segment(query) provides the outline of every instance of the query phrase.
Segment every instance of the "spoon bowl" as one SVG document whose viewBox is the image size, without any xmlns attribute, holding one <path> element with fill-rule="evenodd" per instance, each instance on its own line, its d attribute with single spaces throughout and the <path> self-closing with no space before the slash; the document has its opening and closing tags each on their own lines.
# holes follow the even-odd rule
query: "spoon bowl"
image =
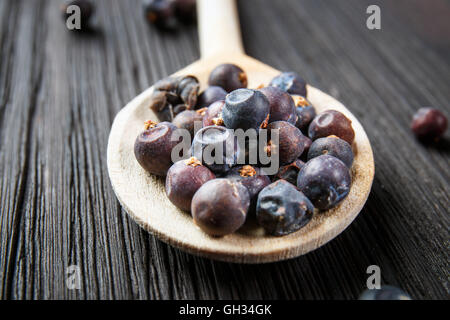
<svg viewBox="0 0 450 320">
<path fill-rule="evenodd" d="M 164 187 L 164 179 L 147 173 L 138 163 L 134 156 L 133 148 L 136 137 L 142 130 L 145 119 L 157 120 L 156 115 L 149 109 L 149 101 L 153 88 L 149 88 L 131 101 L 119 112 L 114 120 L 109 137 L 107 155 L 108 171 L 114 192 L 125 211 L 140 225 L 163 241 L 192 254 L 223 261 L 243 263 L 265 263 L 297 257 L 321 246 L 340 234 L 355 218 L 364 206 L 370 191 L 374 175 L 374 161 L 370 142 L 360 122 L 337 100 L 314 87 L 308 86 L 308 99 L 319 112 L 329 109 L 339 110 L 351 120 L 355 134 L 354 148 L 355 156 L 351 172 L 352 176 L 352 185 L 349 195 L 336 207 L 325 212 L 315 213 L 311 222 L 297 232 L 281 237 L 270 236 L 250 218 L 238 232 L 219 238 L 208 236 L 195 225 L 191 215 L 176 208 L 167 198 Z M 207 83 L 207 79 L 211 70 L 221 63 L 233 63 L 241 67 L 247 74 L 249 88 L 255 88 L 261 85 L 267 85 L 274 76 L 279 75 L 279 71 L 244 54 L 239 32 L 239 27 L 234 0 L 198 0 L 199 28 L 202 58 L 196 62 L 179 71 L 174 75 L 193 75 L 198 78 L 203 90 Z M 225 50 L 223 43 L 228 43 Z"/>
</svg>

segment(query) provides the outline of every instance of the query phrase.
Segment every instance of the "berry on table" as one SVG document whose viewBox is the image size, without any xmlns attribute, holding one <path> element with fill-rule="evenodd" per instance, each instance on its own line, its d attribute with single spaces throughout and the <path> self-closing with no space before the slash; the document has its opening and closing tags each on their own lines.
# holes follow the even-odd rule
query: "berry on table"
<svg viewBox="0 0 450 320">
<path fill-rule="evenodd" d="M 259 89 L 259 91 L 263 93 L 269 101 L 270 107 L 270 111 L 269 122 L 281 121 L 285 121 L 295 125 L 297 119 L 296 110 L 295 106 L 294 101 L 290 95 L 284 91 L 279 88 L 270 86 Z"/>
<path fill-rule="evenodd" d="M 279 156 L 279 164 L 284 165 L 291 163 L 297 159 L 303 153 L 304 149 L 304 142 L 303 135 L 300 130 L 293 125 L 287 122 L 283 121 L 277 121 L 269 124 L 267 127 L 269 139 L 265 148 L 266 153 L 270 156 Z M 271 130 L 278 130 L 278 143 L 273 139 L 273 135 Z"/>
<path fill-rule="evenodd" d="M 303 152 L 300 157 L 300 161 L 301 160 L 306 162 L 307 160 L 307 155 L 309 151 L 309 149 L 312 144 L 312 140 L 308 137 L 305 135 L 304 134 L 302 138 L 303 142 L 304 148 Z"/>
<path fill-rule="evenodd" d="M 175 2 L 175 12 L 178 19 L 183 22 L 187 23 L 192 22 L 196 20 L 196 0 L 171 0 Z"/>
<path fill-rule="evenodd" d="M 198 122 L 198 125 L 201 126 L 204 114 L 207 111 L 204 109 L 199 109 L 197 110 L 187 110 L 183 111 L 177 115 L 175 117 L 172 122 L 174 125 L 180 129 L 183 129 L 188 130 L 191 136 L 192 140 L 195 134 L 195 122 Z"/>
<path fill-rule="evenodd" d="M 349 193 L 351 185 L 351 177 L 348 168 L 342 161 L 335 157 L 327 155 L 322 155 L 308 161 L 299 172 L 297 180 L 297 188 L 301 191 L 311 200 L 315 207 L 321 210 L 327 210 L 334 207 L 343 200 Z"/>
<path fill-rule="evenodd" d="M 226 177 L 232 181 L 238 182 L 245 186 L 249 192 L 252 210 L 256 207 L 257 196 L 262 189 L 271 183 L 271 181 L 268 176 L 264 174 L 260 168 L 249 165 L 245 165 L 233 167 L 228 173 Z"/>
<path fill-rule="evenodd" d="M 345 115 L 338 111 L 334 110 L 326 110 L 316 116 L 309 126 L 308 132 L 309 136 L 313 141 L 319 138 L 334 135 L 346 141 L 351 145 L 354 141 L 355 133 L 352 126 L 351 120 L 346 117 Z"/>
<path fill-rule="evenodd" d="M 156 26 L 161 29 L 172 30 L 176 28 L 178 24 L 175 14 L 176 7 L 175 6 L 175 2 L 170 0 L 145 0 L 143 4 L 144 8 L 145 17 L 148 22 Z"/>
<path fill-rule="evenodd" d="M 307 94 L 306 81 L 295 72 L 284 72 L 279 75 L 273 78 L 269 85 L 270 86 L 277 87 L 290 94 L 296 95 L 300 95 L 306 98 Z"/>
<path fill-rule="evenodd" d="M 359 298 L 359 300 L 411 300 L 410 296 L 402 290 L 393 286 L 384 285 L 379 289 L 368 289 L 363 292 Z"/>
<path fill-rule="evenodd" d="M 312 219 L 314 208 L 309 199 L 293 185 L 284 180 L 279 180 L 266 187 L 259 193 L 257 203 L 256 216 L 259 224 L 270 234 L 277 236 L 287 235 L 298 230 L 304 226 Z"/>
<path fill-rule="evenodd" d="M 205 111 L 202 122 L 203 126 L 204 127 L 216 125 L 219 126 L 224 126 L 224 122 L 222 118 L 222 112 L 225 101 L 223 100 L 219 100 L 210 105 Z"/>
<path fill-rule="evenodd" d="M 198 226 L 206 233 L 212 236 L 223 236 L 237 231 L 245 222 L 250 203 L 250 198 L 248 190 L 240 183 L 223 178 L 211 180 L 202 185 L 198 191 L 194 195 L 191 206 L 191 210 L 194 222 Z"/>
<path fill-rule="evenodd" d="M 168 171 L 165 184 L 166 193 L 170 201 L 179 208 L 186 211 L 190 211 L 192 198 L 197 190 L 205 183 L 210 180 L 215 179 L 215 176 L 209 169 L 202 165 L 198 159 L 192 157 L 185 160 L 181 160 L 172 165 Z"/>
<path fill-rule="evenodd" d="M 299 95 L 292 95 L 296 108 L 296 110 L 297 120 L 295 125 L 306 134 L 307 134 L 308 127 L 312 120 L 315 118 L 316 114 L 315 108 L 312 106 L 310 102 L 303 97 Z"/>
<path fill-rule="evenodd" d="M 158 81 L 154 84 L 152 93 L 149 100 L 150 108 L 157 116 L 162 121 L 172 121 L 177 114 L 182 112 L 182 111 L 194 109 L 197 102 L 198 93 L 200 86 L 197 78 L 193 76 L 189 75 L 188 76 L 168 77 Z"/>
<path fill-rule="evenodd" d="M 209 77 L 208 84 L 211 86 L 218 86 L 223 88 L 226 92 L 230 92 L 242 88 L 247 88 L 248 81 L 246 73 L 239 67 L 233 64 L 221 64 L 212 70 Z"/>
<path fill-rule="evenodd" d="M 227 93 L 224 89 L 218 86 L 211 86 L 207 88 L 198 96 L 197 104 L 197 108 L 201 108 L 208 107 L 213 103 L 220 100 L 225 100 Z"/>
<path fill-rule="evenodd" d="M 429 107 L 425 107 L 427 108 L 422 108 L 417 111 L 414 116 L 411 125 L 411 129 L 416 136 L 419 140 L 428 141 L 436 141 L 440 139 L 444 134 L 447 128 L 448 122 L 446 117 L 440 110 Z"/>
<path fill-rule="evenodd" d="M 201 160 L 204 165 L 217 174 L 223 174 L 229 171 L 236 163 L 239 156 L 239 145 L 236 138 L 231 130 L 221 126 L 210 126 L 200 129 L 195 136 L 191 148 L 191 155 Z"/>
<path fill-rule="evenodd" d="M 264 94 L 256 90 L 248 89 L 238 89 L 233 91 L 226 96 L 225 103 L 222 112 L 222 118 L 226 127 L 232 129 L 243 129 L 244 131 L 248 129 L 259 129 L 260 127 L 264 127 L 268 120 L 270 110 L 270 106 L 268 101 Z"/>
<path fill-rule="evenodd" d="M 148 172 L 156 175 L 165 176 L 172 163 L 171 156 L 172 149 L 181 141 L 172 141 L 172 134 L 178 128 L 171 123 L 167 122 L 158 123 L 151 121 L 147 121 L 145 124 L 145 129 L 137 138 L 134 145 L 134 154 L 139 164 Z"/>
<path fill-rule="evenodd" d="M 328 155 L 333 156 L 339 159 L 349 168 L 352 166 L 354 156 L 351 146 L 346 141 L 339 138 L 335 136 L 328 136 L 330 137 L 320 138 L 313 142 L 308 152 L 308 160 L 310 160 L 321 155 Z"/>
<path fill-rule="evenodd" d="M 296 186 L 297 184 L 297 180 L 298 174 L 301 169 L 304 165 L 306 163 L 298 159 L 293 162 L 287 165 L 281 166 L 275 176 L 273 176 L 273 181 L 276 181 L 282 179 Z"/>
</svg>

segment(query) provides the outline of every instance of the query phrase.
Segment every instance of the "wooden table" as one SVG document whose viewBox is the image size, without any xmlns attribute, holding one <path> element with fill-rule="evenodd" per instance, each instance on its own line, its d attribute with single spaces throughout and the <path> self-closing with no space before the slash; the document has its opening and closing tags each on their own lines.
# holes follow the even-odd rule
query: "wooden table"
<svg viewBox="0 0 450 320">
<path fill-rule="evenodd" d="M 354 299 L 366 287 L 368 265 L 379 265 L 383 283 L 399 286 L 416 298 L 449 299 L 449 157 L 450 147 L 449 136 L 435 147 L 423 146 L 415 140 L 408 128 L 412 115 L 421 106 L 434 105 L 450 115 L 450 3 L 444 0 L 380 1 L 359 0 L 333 1 L 320 0 L 294 1 L 246 0 L 239 3 L 244 42 L 248 54 L 279 69 L 298 71 L 313 85 L 337 97 L 361 120 L 372 142 L 376 163 L 376 174 L 371 195 L 363 211 L 350 227 L 332 242 L 309 254 L 289 261 L 260 265 L 238 265 L 211 261 L 186 254 L 164 244 L 138 227 L 122 210 L 111 189 L 106 166 L 106 144 L 112 120 L 121 107 L 155 81 L 198 59 L 198 39 L 195 26 L 184 28 L 175 34 L 161 33 L 146 24 L 139 1 L 97 0 L 96 33 L 81 35 L 67 30 L 61 18 L 58 1 L 0 1 L 0 167 L 1 171 L 0 297 L 20 299 L 285 299 Z M 382 29 L 370 31 L 366 26 L 366 7 L 375 3 L 381 7 Z M 77 264 L 81 272 L 81 290 L 71 290 L 66 285 L 66 267 Z"/>
</svg>

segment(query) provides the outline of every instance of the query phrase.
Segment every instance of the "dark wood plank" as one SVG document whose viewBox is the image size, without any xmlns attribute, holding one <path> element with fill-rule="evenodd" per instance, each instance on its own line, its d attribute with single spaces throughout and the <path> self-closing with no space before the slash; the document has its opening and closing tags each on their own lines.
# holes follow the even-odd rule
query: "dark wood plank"
<svg viewBox="0 0 450 320">
<path fill-rule="evenodd" d="M 381 267 L 383 283 L 399 286 L 416 298 L 449 299 L 448 231 L 449 227 L 449 135 L 438 147 L 425 147 L 415 140 L 409 130 L 409 121 L 415 110 L 424 105 L 436 105 L 450 114 L 450 58 L 450 31 L 446 14 L 450 9 L 449 3 L 441 0 L 423 2 L 350 0 L 343 2 L 319 0 L 289 1 L 250 0 L 238 2 L 245 48 L 249 54 L 279 69 L 299 71 L 312 84 L 334 95 L 360 118 L 372 142 L 376 161 L 376 174 L 372 193 L 362 213 L 342 235 L 318 250 L 293 260 L 263 265 L 240 265 L 217 262 L 188 255 L 164 244 L 138 227 L 121 209 L 110 186 L 106 166 L 106 146 L 111 122 L 120 108 L 155 81 L 198 59 L 198 39 L 194 25 L 174 34 L 162 33 L 148 26 L 142 17 L 140 1 L 97 0 L 96 31 L 88 35 L 78 35 L 66 30 L 59 12 L 59 0 L 43 1 L 0 1 L 0 187 L 0 298 L 24 299 L 354 299 L 365 288 L 368 265 L 376 264 Z M 370 31 L 365 27 L 366 7 L 374 2 L 382 8 L 382 30 Z M 74 264 L 82 269 L 82 290 L 69 290 L 66 285 L 66 267 Z"/>
</svg>

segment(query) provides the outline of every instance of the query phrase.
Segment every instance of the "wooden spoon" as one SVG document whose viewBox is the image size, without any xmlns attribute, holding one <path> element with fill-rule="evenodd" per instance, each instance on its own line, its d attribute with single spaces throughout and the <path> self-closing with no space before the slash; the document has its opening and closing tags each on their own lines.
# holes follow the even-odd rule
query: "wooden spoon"
<svg viewBox="0 0 450 320">
<path fill-rule="evenodd" d="M 164 179 L 146 173 L 136 161 L 133 150 L 135 139 L 143 129 L 144 120 L 157 120 L 156 116 L 149 108 L 149 98 L 152 92 L 152 87 L 146 90 L 126 105 L 117 115 L 113 123 L 108 141 L 107 160 L 108 170 L 112 185 L 117 197 L 127 213 L 132 217 L 146 230 L 152 233 L 164 242 L 196 255 L 224 261 L 246 263 L 260 263 L 283 260 L 304 254 L 321 246 L 341 233 L 355 218 L 362 208 L 370 192 L 374 174 L 374 162 L 371 146 L 367 136 L 359 121 L 337 100 L 315 88 L 308 86 L 308 98 L 319 112 L 328 109 L 335 109 L 345 114 L 352 122 L 356 136 L 354 146 L 356 151 L 352 172 L 352 186 L 348 196 L 337 208 L 321 213 L 316 213 L 310 223 L 300 230 L 287 236 L 277 237 L 266 235 L 263 229 L 250 221 L 236 233 L 220 238 L 213 238 L 201 231 L 194 223 L 190 214 L 180 211 L 167 198 L 164 188 Z M 262 84 L 267 85 L 271 79 L 281 72 L 246 55 L 243 50 L 236 7 L 234 0 L 198 0 L 199 32 L 201 48 L 201 59 L 176 73 L 176 75 L 195 75 L 200 81 L 204 89 L 207 84 L 207 77 L 213 68 L 222 63 L 235 63 L 247 72 L 250 88 L 255 88 Z"/>
</svg>

